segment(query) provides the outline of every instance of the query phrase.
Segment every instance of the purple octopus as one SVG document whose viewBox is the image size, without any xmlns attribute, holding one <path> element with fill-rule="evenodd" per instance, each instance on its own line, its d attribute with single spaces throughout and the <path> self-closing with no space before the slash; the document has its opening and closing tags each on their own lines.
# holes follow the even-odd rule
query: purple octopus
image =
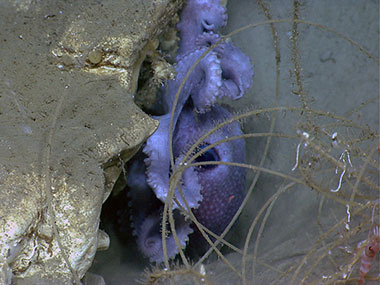
<svg viewBox="0 0 380 285">
<path fill-rule="evenodd" d="M 235 100 L 241 98 L 246 90 L 251 86 L 253 71 L 249 58 L 230 42 L 223 41 L 200 60 L 187 79 L 180 94 L 175 108 L 173 120 L 173 135 L 172 142 L 169 141 L 169 128 L 172 109 L 176 94 L 186 74 L 193 65 L 211 46 L 221 39 L 217 30 L 226 25 L 227 17 L 225 8 L 219 4 L 219 0 L 188 0 L 180 16 L 180 21 L 177 26 L 181 38 L 175 67 L 177 72 L 176 80 L 168 81 L 165 89 L 164 100 L 169 112 L 161 116 L 154 117 L 160 122 L 158 129 L 147 141 L 142 152 L 136 157 L 128 170 L 129 174 L 127 180 L 130 191 L 132 210 L 132 223 L 140 251 L 153 262 L 163 262 L 163 253 L 161 235 L 161 221 L 163 206 L 168 194 L 170 176 L 173 171 L 170 161 L 169 145 L 172 144 L 175 163 L 174 168 L 178 167 L 186 153 L 194 142 L 218 123 L 231 117 L 231 112 L 215 103 L 217 99 L 225 96 Z M 182 173 L 181 188 L 187 203 L 200 223 L 216 234 L 222 233 L 237 211 L 245 196 L 245 172 L 243 168 L 218 164 L 209 164 L 197 167 L 189 167 Z M 216 161 L 245 163 L 245 144 L 243 138 L 215 145 L 198 157 L 193 162 Z M 186 207 L 185 202 L 176 188 L 175 196 L 180 205 L 173 203 L 176 232 L 180 240 L 181 246 L 185 248 L 190 234 L 197 230 L 183 215 L 178 206 Z M 198 147 L 197 152 L 225 138 L 242 135 L 239 122 L 234 122 L 219 129 L 207 137 Z M 174 258 L 179 251 L 170 231 L 166 241 L 169 258 Z"/>
</svg>

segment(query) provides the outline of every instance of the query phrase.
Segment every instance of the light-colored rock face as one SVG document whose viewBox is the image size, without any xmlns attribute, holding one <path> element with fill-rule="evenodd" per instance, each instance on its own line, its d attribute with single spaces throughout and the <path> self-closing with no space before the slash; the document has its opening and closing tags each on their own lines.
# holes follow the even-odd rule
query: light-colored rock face
<svg viewBox="0 0 380 285">
<path fill-rule="evenodd" d="M 98 230 L 101 206 L 120 173 L 120 157 L 127 159 L 157 127 L 157 122 L 146 115 L 134 104 L 131 93 L 136 89 L 139 65 L 148 52 L 142 48 L 162 31 L 158 28 L 165 26 L 175 13 L 179 5 L 176 1 L 154 1 L 110 1 L 104 4 L 94 1 L 63 2 L 45 1 L 38 3 L 3 1 L 0 11 L 0 182 L 0 284 L 10 283 L 12 278 L 40 278 L 70 283 L 73 277 L 63 256 L 52 226 L 52 213 L 65 254 L 74 272 L 81 278 L 90 266 L 98 246 L 103 249 L 109 244 L 108 236 Z"/>
</svg>

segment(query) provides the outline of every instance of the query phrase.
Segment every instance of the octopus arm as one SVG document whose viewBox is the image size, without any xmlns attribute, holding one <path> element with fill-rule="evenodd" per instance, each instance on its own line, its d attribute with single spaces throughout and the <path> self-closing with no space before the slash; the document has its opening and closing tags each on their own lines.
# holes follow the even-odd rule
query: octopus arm
<svg viewBox="0 0 380 285">
<path fill-rule="evenodd" d="M 158 211 L 151 215 L 147 216 L 144 220 L 140 225 L 137 232 L 137 243 L 140 250 L 145 257 L 149 258 L 150 262 L 160 263 L 164 261 L 164 256 L 161 235 L 161 216 L 160 211 Z M 185 221 L 183 216 L 176 212 L 173 212 L 174 216 L 176 233 L 180 243 L 181 248 L 185 248 L 188 237 L 193 231 L 191 228 L 189 223 Z M 173 258 L 177 255 L 178 251 L 178 247 L 175 241 L 173 234 L 170 232 L 166 239 L 166 244 L 167 254 L 169 258 Z"/>
<path fill-rule="evenodd" d="M 198 208 L 199 204 L 202 200 L 202 196 L 201 192 L 202 188 L 200 183 L 196 172 L 194 167 L 189 167 L 184 170 L 182 174 L 182 184 L 181 188 L 183 192 L 183 196 L 186 200 L 187 204 L 190 208 Z M 184 201 L 181 194 L 177 188 L 176 191 L 176 197 L 183 208 L 188 210 Z M 183 159 L 183 155 L 180 155 L 177 159 L 177 164 L 181 163 Z"/>
<path fill-rule="evenodd" d="M 234 100 L 241 98 L 244 94 L 247 89 L 251 87 L 252 83 L 252 78 L 254 74 L 253 67 L 250 61 L 250 58 L 243 53 L 239 48 L 235 46 L 231 43 L 223 43 L 223 55 L 221 59 L 222 76 L 223 80 L 221 91 L 221 96 L 225 96 L 229 97 Z"/>
<path fill-rule="evenodd" d="M 170 119 L 170 115 L 166 115 L 159 117 L 160 124 L 158 128 L 154 134 L 148 139 L 142 151 L 148 156 L 144 161 L 147 168 L 146 173 L 147 181 L 148 185 L 152 188 L 155 193 L 156 197 L 162 201 L 165 202 L 169 189 L 169 177 L 170 165 L 169 146 L 168 148 L 169 140 L 168 134 Z"/>
<path fill-rule="evenodd" d="M 177 121 L 179 114 L 190 95 L 194 105 L 194 106 L 197 111 L 202 113 L 206 111 L 215 104 L 216 99 L 220 94 L 220 88 L 222 85 L 222 70 L 220 61 L 216 52 L 211 51 L 203 58 L 202 58 L 188 78 L 182 91 L 178 102 L 176 114 L 174 120 Z M 203 47 L 192 52 L 182 57 L 179 61 L 176 67 L 177 73 L 177 77 L 175 81 L 169 83 L 168 99 L 169 99 L 168 105 L 171 106 L 178 90 L 188 71 L 199 58 L 207 51 L 207 47 Z"/>
</svg>

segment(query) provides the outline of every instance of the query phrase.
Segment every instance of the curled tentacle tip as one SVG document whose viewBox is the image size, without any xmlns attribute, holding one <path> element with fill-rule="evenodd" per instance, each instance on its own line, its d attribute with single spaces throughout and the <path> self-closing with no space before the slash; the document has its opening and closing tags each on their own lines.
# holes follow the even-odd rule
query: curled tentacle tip
<svg viewBox="0 0 380 285">
<path fill-rule="evenodd" d="M 162 254 L 162 244 L 160 232 L 159 228 L 160 224 L 160 215 L 153 216 L 155 215 L 151 215 L 146 217 L 137 230 L 134 231 L 137 236 L 137 243 L 139 248 L 143 255 L 149 258 L 151 262 L 158 260 Z"/>
<path fill-rule="evenodd" d="M 164 256 L 161 236 L 161 216 L 158 211 L 156 214 L 150 215 L 144 219 L 138 230 L 137 235 L 137 239 L 138 247 L 145 257 L 149 258 L 150 262 L 160 263 L 164 261 Z M 173 213 L 175 221 L 175 225 L 176 233 L 181 248 L 185 248 L 188 240 L 188 237 L 193 231 L 190 226 L 179 213 Z M 173 235 L 169 230 L 166 240 L 166 245 L 167 255 L 169 259 L 174 258 L 177 254 L 179 250 L 177 244 Z"/>
<path fill-rule="evenodd" d="M 249 57 L 242 52 L 239 48 L 235 46 L 231 43 L 223 43 L 224 53 L 221 59 L 221 64 L 223 72 L 222 76 L 223 80 L 222 95 L 227 96 L 235 100 L 240 98 L 244 95 L 245 91 L 251 87 L 252 83 L 252 78 L 254 75 L 253 66 Z"/>
</svg>

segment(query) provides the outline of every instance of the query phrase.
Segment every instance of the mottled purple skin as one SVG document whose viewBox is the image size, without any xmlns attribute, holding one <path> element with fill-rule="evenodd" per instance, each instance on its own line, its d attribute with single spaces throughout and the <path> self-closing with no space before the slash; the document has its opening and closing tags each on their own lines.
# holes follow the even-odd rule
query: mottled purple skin
<svg viewBox="0 0 380 285">
<path fill-rule="evenodd" d="M 164 261 L 163 249 L 162 244 L 161 233 L 161 229 L 162 209 L 150 213 L 152 214 L 146 216 L 142 223 L 137 226 L 138 230 L 136 234 L 137 238 L 137 244 L 139 248 L 143 255 L 149 258 L 150 262 L 160 263 Z M 193 231 L 180 213 L 177 211 L 173 213 L 175 221 L 176 227 L 176 233 L 180 241 L 182 248 L 185 248 L 189 236 Z M 167 253 L 169 258 L 173 258 L 178 252 L 178 248 L 177 247 L 173 236 L 170 231 L 166 239 L 167 247 Z"/>
<path fill-rule="evenodd" d="M 180 21 L 177 25 L 177 29 L 179 30 L 180 42 L 179 44 L 178 55 L 183 55 L 195 49 L 195 44 L 197 37 L 205 32 L 217 32 L 220 28 L 225 26 L 227 22 L 227 18 L 226 9 L 220 5 L 220 0 L 188 0 L 180 15 Z"/>
<path fill-rule="evenodd" d="M 193 211 L 198 221 L 216 234 L 220 234 L 228 224 L 240 206 L 245 194 L 245 178 L 246 172 L 244 168 L 224 165 L 213 165 L 215 166 L 200 167 L 196 169 L 198 180 L 201 185 L 202 200 L 198 208 L 194 209 Z M 184 108 L 178 121 L 173 142 L 174 156 L 178 157 L 189 148 L 188 142 L 193 142 L 206 132 L 215 127 L 215 122 L 221 122 L 231 117 L 231 114 L 225 109 L 216 104 L 210 111 L 204 114 L 197 114 L 188 107 Z M 210 151 L 216 156 L 215 161 L 245 163 L 245 143 L 243 139 L 236 139 L 214 146 Z M 211 145 L 225 138 L 242 135 L 239 122 L 235 122 L 220 129 L 216 132 L 206 138 L 201 145 Z M 188 184 L 188 188 L 193 187 Z"/>
<path fill-rule="evenodd" d="M 188 78 L 179 96 L 173 119 L 173 128 L 175 128 L 183 107 L 187 101 L 191 98 L 196 112 L 203 113 L 208 112 L 218 98 L 225 96 L 235 99 L 242 97 L 243 93 L 250 87 L 253 74 L 252 67 L 249 62 L 249 58 L 238 49 L 229 43 L 225 43 L 216 51 L 212 51 L 203 58 L 198 64 Z M 154 191 L 158 199 L 164 202 L 167 196 L 169 188 L 169 174 L 170 166 L 169 143 L 170 112 L 177 92 L 188 71 L 199 58 L 207 49 L 207 47 L 200 47 L 182 57 L 176 66 L 177 76 L 175 80 L 168 82 L 167 91 L 164 97 L 169 110 L 169 113 L 155 118 L 161 122 L 156 132 L 147 140 L 147 143 L 143 150 L 147 155 L 146 163 L 148 167 L 147 177 L 148 183 Z M 188 195 L 186 196 L 191 208 L 196 208 L 201 198 L 200 192 L 201 186 L 195 186 L 187 190 Z M 190 180 L 198 181 L 190 169 L 186 171 L 186 176 Z M 224 50 L 228 51 L 228 54 L 223 53 Z M 223 61 L 219 60 L 221 57 Z"/>
<path fill-rule="evenodd" d="M 249 89 L 252 83 L 252 78 L 254 74 L 250 58 L 244 54 L 241 50 L 230 42 L 221 41 L 212 51 L 220 61 L 220 67 L 222 71 L 221 77 L 222 83 L 218 92 L 218 97 L 226 96 L 234 100 L 241 98 L 246 90 Z M 204 33 L 198 36 L 196 43 L 199 49 L 210 46 L 217 43 L 220 39 L 220 36 L 211 32 L 212 33 Z"/>
<path fill-rule="evenodd" d="M 214 53 L 210 53 L 199 63 L 188 79 L 179 97 L 178 103 L 176 107 L 173 119 L 174 124 L 173 127 L 175 130 L 177 121 L 187 100 L 191 97 L 195 106 L 195 109 L 201 112 L 205 112 L 215 103 L 221 84 L 221 73 L 220 62 Z M 169 113 L 155 118 L 159 120 L 160 124 L 155 133 L 148 139 L 143 151 L 149 157 L 145 160 L 147 167 L 147 181 L 155 193 L 158 199 L 165 202 L 169 188 L 170 157 L 169 152 L 169 143 L 170 111 Z M 176 65 L 177 74 L 177 78 L 168 83 L 167 92 L 165 95 L 166 102 L 171 110 L 176 93 L 188 70 L 205 50 L 197 50 L 185 57 Z M 202 198 L 200 192 L 201 188 L 201 184 L 195 185 L 197 177 L 192 169 L 185 170 L 185 180 L 194 181 L 191 187 L 184 186 L 186 195 L 186 199 L 192 209 L 197 207 Z M 182 206 L 185 206 L 178 191 L 176 194 Z M 208 94 L 208 96 L 198 96 L 198 94 Z M 176 203 L 173 207 L 177 208 Z"/>
<path fill-rule="evenodd" d="M 127 183 L 129 190 L 128 194 L 130 201 L 130 211 L 131 225 L 133 229 L 133 235 L 136 236 L 138 248 L 145 257 L 149 258 L 150 262 L 160 263 L 164 261 L 161 233 L 161 223 L 163 207 L 163 203 L 157 199 L 149 185 L 147 184 L 145 175 L 146 169 L 144 161 L 146 157 L 141 151 L 134 158 L 134 160 L 127 169 L 128 174 Z M 173 210 L 176 227 L 176 232 L 181 243 L 182 248 L 185 248 L 188 240 L 188 236 L 193 232 L 189 222 L 186 222 L 178 210 Z M 168 256 L 172 258 L 179 252 L 173 236 L 169 231 L 166 241 L 167 243 Z"/>
<path fill-rule="evenodd" d="M 192 167 L 188 169 L 195 176 L 190 179 L 183 178 L 183 189 L 187 200 L 192 201 L 191 191 L 200 187 L 201 202 L 192 210 L 199 222 L 213 232 L 219 234 L 224 230 L 240 206 L 245 194 L 245 178 L 246 172 L 244 168 L 224 165 L 213 165 L 204 167 Z M 161 223 L 163 204 L 156 196 L 146 181 L 145 176 L 146 169 L 144 162 L 145 155 L 141 152 L 127 170 L 129 174 L 127 179 L 127 183 L 130 190 L 132 227 L 134 228 L 133 234 L 137 237 L 137 243 L 140 250 L 150 261 L 160 263 L 164 259 L 161 236 Z M 232 116 L 227 110 L 217 105 L 213 106 L 208 113 L 200 113 L 194 112 L 192 106 L 188 103 L 183 107 L 177 122 L 173 140 L 173 148 L 174 156 L 178 161 L 182 158 L 184 153 L 189 150 L 190 142 L 194 142 L 206 132 L 213 128 L 216 122 L 228 119 Z M 217 156 L 212 161 L 245 163 L 245 144 L 243 139 L 237 139 L 229 142 L 225 142 L 215 146 L 210 151 Z M 239 123 L 235 122 L 220 129 L 205 139 L 200 145 L 211 145 L 225 138 L 242 134 Z M 185 221 L 177 208 L 174 212 L 176 229 L 182 248 L 186 247 L 189 235 L 193 232 L 189 221 Z M 168 257 L 172 258 L 179 252 L 173 237 L 170 233 L 167 238 Z M 198 158 L 192 162 L 199 162 Z M 169 172 L 165 173 L 169 177 Z"/>
<path fill-rule="evenodd" d="M 249 89 L 252 83 L 252 78 L 254 74 L 252 66 L 250 62 L 250 58 L 243 53 L 238 47 L 235 47 L 232 43 L 222 42 L 223 53 L 221 57 L 222 78 L 223 82 L 220 94 L 221 97 L 226 96 L 234 100 L 239 99 L 243 96 L 246 90 Z"/>
<path fill-rule="evenodd" d="M 140 157 L 136 163 L 131 165 L 128 183 L 131 190 L 132 210 L 132 222 L 140 251 L 153 262 L 163 262 L 160 222 L 163 204 L 168 197 L 170 175 L 179 165 L 190 146 L 203 134 L 231 116 L 229 112 L 216 104 L 216 100 L 224 96 L 234 99 L 240 98 L 251 85 L 253 71 L 250 59 L 231 43 L 223 42 L 200 60 L 188 77 L 179 95 L 172 120 L 174 132 L 173 141 L 169 142 L 171 111 L 177 93 L 188 72 L 210 46 L 219 40 L 218 29 L 225 26 L 227 18 L 224 7 L 220 6 L 219 0 L 188 0 L 180 16 L 181 20 L 177 25 L 181 39 L 176 65 L 177 77 L 165 86 L 164 102 L 169 112 L 163 115 L 155 117 L 160 123 L 158 129 L 147 141 L 143 149 L 144 158 Z M 229 223 L 241 204 L 244 197 L 245 179 L 245 169 L 224 165 L 201 167 L 190 167 L 183 171 L 181 179 L 181 187 L 187 203 L 194 213 L 198 221 L 216 234 L 220 234 Z M 245 147 L 243 138 L 217 145 L 195 161 L 218 161 L 243 163 L 245 159 Z M 239 123 L 235 122 L 218 130 L 204 140 L 201 147 L 213 144 L 225 138 L 242 134 Z M 174 203 L 173 208 L 175 217 L 176 231 L 183 249 L 191 232 L 190 221 L 185 221 L 178 209 L 179 205 Z M 168 257 L 172 258 L 179 252 L 171 234 L 168 235 L 167 240 Z M 172 143 L 175 165 L 171 170 L 169 147 Z M 177 188 L 175 195 L 182 207 L 187 208 Z"/>
</svg>

